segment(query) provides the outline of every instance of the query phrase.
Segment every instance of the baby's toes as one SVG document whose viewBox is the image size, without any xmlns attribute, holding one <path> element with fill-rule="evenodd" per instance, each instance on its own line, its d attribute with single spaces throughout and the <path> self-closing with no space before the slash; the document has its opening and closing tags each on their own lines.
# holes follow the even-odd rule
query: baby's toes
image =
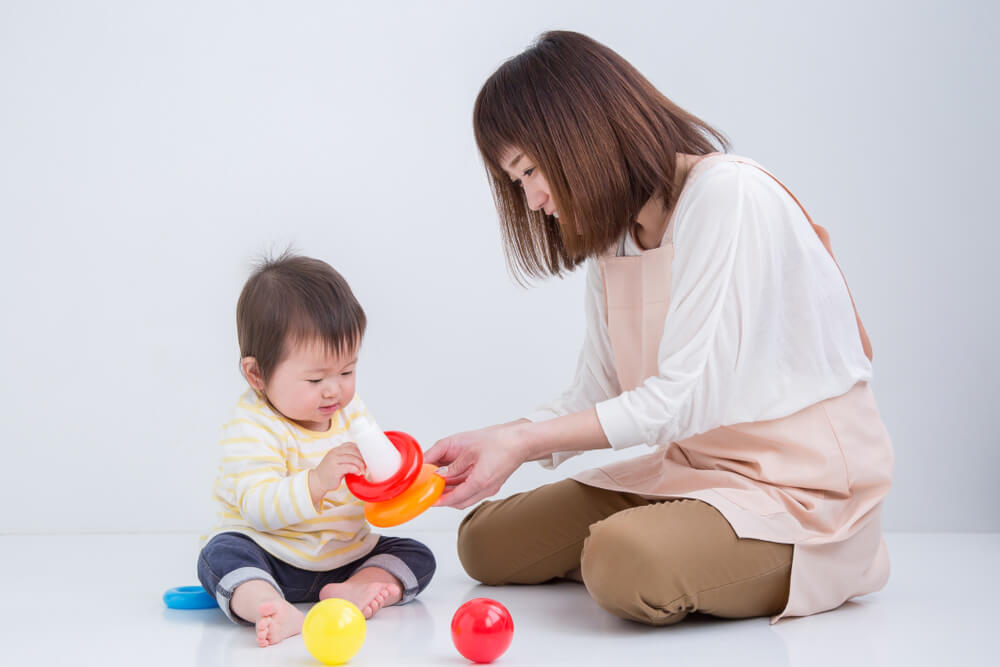
<svg viewBox="0 0 1000 667">
<path fill-rule="evenodd" d="M 269 640 L 268 636 L 271 623 L 270 617 L 260 620 L 257 624 L 256 630 L 258 645 L 262 647 L 265 647 L 269 645 Z"/>
</svg>

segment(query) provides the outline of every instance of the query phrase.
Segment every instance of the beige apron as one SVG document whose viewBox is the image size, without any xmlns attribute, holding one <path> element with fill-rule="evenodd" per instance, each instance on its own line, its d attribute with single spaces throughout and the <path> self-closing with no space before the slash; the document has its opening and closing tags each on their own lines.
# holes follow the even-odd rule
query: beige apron
<svg viewBox="0 0 1000 667">
<path fill-rule="evenodd" d="M 836 608 L 849 598 L 879 590 L 888 580 L 889 562 L 881 531 L 881 503 L 889 488 L 893 457 L 890 440 L 881 420 L 869 384 L 861 381 L 845 394 L 815 404 L 789 416 L 773 420 L 724 426 L 659 448 L 654 453 L 574 475 L 583 484 L 656 498 L 679 497 L 700 499 L 720 510 L 740 537 L 794 544 L 789 603 L 774 621 L 786 616 L 801 616 Z M 658 372 L 658 352 L 669 305 L 673 255 L 672 224 L 668 225 L 662 245 L 633 257 L 617 255 L 601 257 L 609 336 L 622 389 L 631 390 Z M 690 172 L 716 160 L 738 161 L 764 170 L 750 160 L 717 154 L 702 159 Z M 833 255 L 827 231 L 813 222 L 802 209 L 828 251 Z M 858 330 L 866 355 L 871 359 L 871 345 L 859 317 Z"/>
</svg>

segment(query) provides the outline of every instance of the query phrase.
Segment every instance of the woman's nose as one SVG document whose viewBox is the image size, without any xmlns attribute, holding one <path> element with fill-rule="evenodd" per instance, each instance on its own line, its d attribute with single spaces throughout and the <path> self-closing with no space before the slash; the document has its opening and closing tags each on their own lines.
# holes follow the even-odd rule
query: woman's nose
<svg viewBox="0 0 1000 667">
<path fill-rule="evenodd" d="M 548 199 L 548 195 L 541 188 L 537 188 L 526 190 L 526 198 L 528 206 L 532 211 L 537 211 L 542 208 Z"/>
</svg>

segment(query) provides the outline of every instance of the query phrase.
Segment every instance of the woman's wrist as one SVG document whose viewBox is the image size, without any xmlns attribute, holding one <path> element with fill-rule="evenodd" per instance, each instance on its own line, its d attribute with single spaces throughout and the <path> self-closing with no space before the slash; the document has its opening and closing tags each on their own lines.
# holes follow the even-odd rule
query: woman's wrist
<svg viewBox="0 0 1000 667">
<path fill-rule="evenodd" d="M 536 422 L 526 421 L 516 424 L 517 431 L 515 440 L 518 444 L 518 454 L 522 457 L 521 461 L 534 461 L 562 451 L 580 451 L 606 448 L 610 445 L 597 417 L 595 409 L 563 416 L 550 420 Z"/>
<path fill-rule="evenodd" d="M 521 420 L 511 423 L 515 435 L 514 440 L 516 453 L 521 462 L 531 461 L 544 457 L 545 453 L 540 453 L 544 448 L 544 433 L 539 430 L 538 423 L 527 420 Z"/>
</svg>

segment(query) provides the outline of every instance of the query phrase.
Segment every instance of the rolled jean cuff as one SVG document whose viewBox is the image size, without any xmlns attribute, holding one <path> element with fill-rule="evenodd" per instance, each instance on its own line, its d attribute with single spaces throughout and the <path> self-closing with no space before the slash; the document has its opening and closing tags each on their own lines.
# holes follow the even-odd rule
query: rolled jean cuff
<svg viewBox="0 0 1000 667">
<path fill-rule="evenodd" d="M 397 578 L 403 584 L 403 591 L 401 599 L 397 604 L 404 604 L 412 600 L 419 592 L 419 585 L 416 577 L 413 572 L 402 559 L 390 554 L 382 553 L 367 559 L 355 572 L 370 567 L 378 567 L 388 572 Z"/>
<path fill-rule="evenodd" d="M 280 587 L 268 571 L 253 567 L 241 567 L 226 574 L 219 582 L 216 588 L 215 595 L 218 605 L 228 618 L 237 624 L 252 625 L 249 621 L 241 618 L 232 611 L 230 604 L 233 593 L 237 587 L 249 581 L 260 580 L 268 582 L 284 599 L 284 595 Z"/>
</svg>

